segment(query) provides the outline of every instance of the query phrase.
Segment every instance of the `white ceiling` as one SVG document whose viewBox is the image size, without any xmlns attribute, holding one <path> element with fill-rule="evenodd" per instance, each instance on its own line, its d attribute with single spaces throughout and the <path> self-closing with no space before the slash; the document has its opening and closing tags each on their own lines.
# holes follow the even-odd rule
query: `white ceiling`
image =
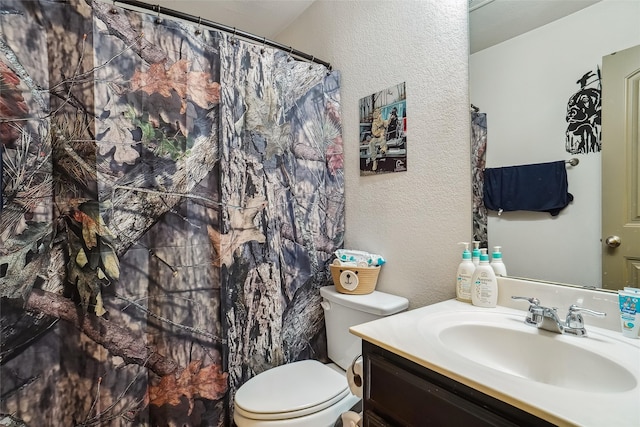
<svg viewBox="0 0 640 427">
<path fill-rule="evenodd" d="M 596 3 L 601 0 L 470 0 L 470 52 L 474 53 L 554 21 Z"/>
<path fill-rule="evenodd" d="M 471 54 L 551 22 L 596 3 L 601 0 L 469 0 L 470 8 L 470 48 Z M 315 0 L 144 0 L 150 4 L 180 11 L 184 13 L 215 22 L 273 40 L 289 25 L 295 21 Z"/>
</svg>

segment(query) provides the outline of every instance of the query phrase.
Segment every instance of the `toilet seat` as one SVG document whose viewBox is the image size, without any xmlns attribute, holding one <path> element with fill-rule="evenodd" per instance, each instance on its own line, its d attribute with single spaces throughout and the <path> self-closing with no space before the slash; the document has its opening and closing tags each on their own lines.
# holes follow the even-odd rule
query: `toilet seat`
<svg viewBox="0 0 640 427">
<path fill-rule="evenodd" d="M 346 377 L 341 375 L 335 370 L 315 360 L 305 360 L 284 365 L 270 369 L 252 378 L 239 388 L 235 395 L 235 411 L 244 417 L 256 420 L 282 420 L 300 417 L 318 412 L 335 404 L 350 394 Z"/>
</svg>

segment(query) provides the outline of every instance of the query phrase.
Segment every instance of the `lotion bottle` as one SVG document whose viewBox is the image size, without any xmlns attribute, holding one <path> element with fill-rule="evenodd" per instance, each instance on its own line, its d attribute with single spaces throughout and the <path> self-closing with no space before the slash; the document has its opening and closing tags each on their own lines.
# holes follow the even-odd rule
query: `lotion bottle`
<svg viewBox="0 0 640 427">
<path fill-rule="evenodd" d="M 479 265 L 481 252 L 480 251 L 479 246 L 480 242 L 478 241 L 473 241 L 474 249 L 473 247 L 472 256 L 472 260 L 473 264 L 477 267 Z"/>
<path fill-rule="evenodd" d="M 459 243 L 466 246 L 462 254 L 462 261 L 459 265 L 457 270 L 456 287 L 456 296 L 458 300 L 466 302 L 471 302 L 471 290 L 472 276 L 476 268 L 472 261 L 471 253 L 469 250 L 469 243 L 465 242 Z"/>
<path fill-rule="evenodd" d="M 472 305 L 483 307 L 495 307 L 497 304 L 498 290 L 496 277 L 493 269 L 489 264 L 489 255 L 485 253 L 481 255 L 479 266 L 476 268 L 472 277 L 471 291 L 472 301 Z"/>
<path fill-rule="evenodd" d="M 496 276 L 505 276 L 507 275 L 505 263 L 504 265 L 502 258 L 502 253 L 500 252 L 501 246 L 495 246 L 492 254 L 492 258 L 490 264 L 493 269 Z"/>
</svg>

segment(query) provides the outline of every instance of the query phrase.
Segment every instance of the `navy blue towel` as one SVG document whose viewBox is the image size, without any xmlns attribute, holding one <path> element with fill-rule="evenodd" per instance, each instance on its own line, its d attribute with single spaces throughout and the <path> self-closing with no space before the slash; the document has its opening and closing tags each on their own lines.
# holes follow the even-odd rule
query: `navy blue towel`
<svg viewBox="0 0 640 427">
<path fill-rule="evenodd" d="M 484 204 L 487 209 L 498 211 L 518 211 L 516 210 L 548 212 L 554 217 L 573 200 L 573 195 L 568 192 L 566 166 L 564 161 L 557 161 L 553 162 L 496 168 L 486 168 L 484 172 Z"/>
</svg>

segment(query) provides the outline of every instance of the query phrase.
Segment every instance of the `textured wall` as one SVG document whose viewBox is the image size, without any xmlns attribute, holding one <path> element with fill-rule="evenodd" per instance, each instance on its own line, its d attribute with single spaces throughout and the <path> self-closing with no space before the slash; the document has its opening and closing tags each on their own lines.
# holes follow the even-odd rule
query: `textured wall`
<svg viewBox="0 0 640 427">
<path fill-rule="evenodd" d="M 454 297 L 455 274 L 461 251 L 456 242 L 469 241 L 471 233 L 470 146 L 468 83 L 468 33 L 467 4 L 466 0 L 394 1 L 318 1 L 278 37 L 278 41 L 326 60 L 342 73 L 341 93 L 345 160 L 346 210 L 346 247 L 360 249 L 382 254 L 389 261 L 382 269 L 377 289 L 410 298 L 412 308 Z M 358 125 L 358 103 L 360 98 L 406 81 L 408 120 L 408 172 L 359 177 Z"/>
</svg>

